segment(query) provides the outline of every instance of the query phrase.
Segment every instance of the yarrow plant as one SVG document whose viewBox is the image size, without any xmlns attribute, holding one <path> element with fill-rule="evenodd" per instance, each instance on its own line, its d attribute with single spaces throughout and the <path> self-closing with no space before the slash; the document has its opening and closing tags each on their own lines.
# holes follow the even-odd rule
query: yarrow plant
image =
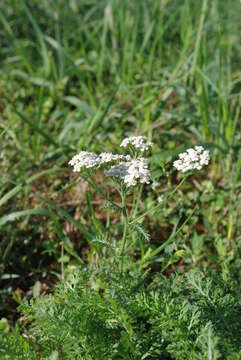
<svg viewBox="0 0 241 360">
<path fill-rule="evenodd" d="M 76 155 L 68 163 L 73 167 L 73 171 L 78 173 L 80 172 L 86 177 L 89 182 L 105 199 L 107 203 L 113 210 L 117 209 L 121 212 L 121 216 L 123 225 L 122 237 L 119 255 L 120 255 L 120 269 L 123 270 L 123 263 L 126 244 L 127 239 L 134 230 L 140 232 L 145 239 L 149 239 L 149 234 L 146 234 L 141 225 L 140 221 L 148 214 L 158 209 L 165 201 L 169 197 L 175 193 L 185 180 L 187 175 L 182 180 L 170 193 L 163 195 L 157 197 L 157 205 L 149 209 L 140 216 L 136 217 L 138 211 L 143 185 L 151 183 L 151 187 L 154 191 L 160 184 L 155 180 L 151 181 L 151 172 L 148 166 L 148 157 L 143 157 L 143 155 L 148 155 L 154 144 L 144 136 L 133 136 L 126 138 L 121 142 L 120 147 L 125 149 L 129 153 L 125 154 L 116 154 L 105 152 L 98 154 L 93 152 L 83 151 Z M 210 157 L 209 152 L 201 146 L 195 146 L 195 148 L 179 154 L 179 159 L 173 162 L 173 166 L 179 171 L 184 173 L 194 170 L 201 170 L 204 165 L 208 165 Z M 100 187 L 99 188 L 92 173 L 97 170 L 102 170 L 106 177 L 111 178 L 121 198 L 121 207 L 106 196 Z M 127 211 L 126 196 L 133 192 L 133 205 L 134 211 Z M 137 198 L 135 189 L 139 187 Z"/>
</svg>

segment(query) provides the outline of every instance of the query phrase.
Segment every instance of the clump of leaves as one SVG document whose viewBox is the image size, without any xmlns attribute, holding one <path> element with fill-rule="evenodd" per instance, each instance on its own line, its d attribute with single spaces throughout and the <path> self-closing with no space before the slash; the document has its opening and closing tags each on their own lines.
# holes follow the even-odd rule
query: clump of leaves
<svg viewBox="0 0 241 360">
<path fill-rule="evenodd" d="M 240 293 L 235 285 L 236 281 L 230 274 L 224 278 L 216 273 L 205 274 L 197 270 L 184 275 L 176 274 L 168 278 L 161 275 L 151 276 L 146 274 L 141 276 L 136 273 L 121 273 L 112 269 L 103 267 L 101 271 L 96 268 L 80 270 L 64 283 L 59 285 L 54 294 L 26 303 L 21 306 L 26 323 L 24 338 L 20 336 L 17 330 L 4 335 L 0 348 L 3 354 L 7 354 L 16 347 L 22 347 L 24 356 L 16 352 L 14 359 L 71 359 L 100 360 L 110 360 L 123 359 L 127 360 L 154 359 L 240 359 L 241 355 L 240 347 L 241 339 L 241 312 Z M 17 340 L 13 341 L 14 336 Z"/>
<path fill-rule="evenodd" d="M 15 359 L 19 359 L 33 360 L 37 359 L 37 355 L 33 351 L 33 347 L 29 339 L 24 337 L 20 332 L 17 326 L 10 332 L 8 332 L 8 329 L 5 323 L 1 319 L 0 324 L 0 359 L 8 360 Z"/>
</svg>

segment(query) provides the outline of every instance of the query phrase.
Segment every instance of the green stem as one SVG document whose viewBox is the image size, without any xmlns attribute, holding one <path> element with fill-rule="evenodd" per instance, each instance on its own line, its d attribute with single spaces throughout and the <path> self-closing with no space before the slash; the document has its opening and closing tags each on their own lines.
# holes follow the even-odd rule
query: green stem
<svg viewBox="0 0 241 360">
<path fill-rule="evenodd" d="M 128 215 L 126 207 L 126 196 L 125 189 L 121 188 L 121 194 L 122 208 L 122 212 L 124 217 L 123 232 L 121 243 L 121 251 L 120 258 L 121 256 L 120 265 L 120 269 L 121 273 L 123 272 L 124 258 L 125 249 L 127 237 L 128 227 Z"/>
<path fill-rule="evenodd" d="M 131 217 L 133 220 L 136 216 L 138 209 L 142 194 L 144 185 L 142 184 L 140 188 L 136 199 L 135 198 L 136 202 L 135 207 L 132 215 Z"/>
<path fill-rule="evenodd" d="M 114 206 L 114 207 L 119 209 L 120 210 L 121 210 L 120 206 L 119 206 L 111 200 L 110 200 L 108 196 L 105 195 L 105 194 L 100 187 L 99 188 L 95 181 L 91 173 L 89 172 L 88 171 L 87 176 L 89 182 L 95 190 L 101 194 L 106 201 Z"/>
<path fill-rule="evenodd" d="M 158 209 L 159 207 L 160 209 L 161 204 L 159 204 L 157 205 L 152 208 L 148 210 L 143 214 L 138 217 L 131 222 L 130 224 L 133 224 L 141 220 L 142 219 L 148 214 Z M 187 179 L 188 175 L 186 175 L 181 181 L 174 189 L 173 191 L 168 194 L 165 200 L 166 200 L 170 197 L 179 189 L 186 179 Z"/>
<path fill-rule="evenodd" d="M 178 230 L 173 232 L 169 238 L 162 244 L 150 253 L 149 253 L 142 259 L 141 259 L 139 263 L 141 268 L 146 265 L 147 261 L 149 263 L 153 257 L 154 257 L 160 253 L 163 249 L 173 241 L 176 236 L 180 233 L 183 228 L 188 222 L 191 219 L 197 208 L 197 206 L 195 206 L 192 212 L 184 222 L 178 229 Z"/>
</svg>

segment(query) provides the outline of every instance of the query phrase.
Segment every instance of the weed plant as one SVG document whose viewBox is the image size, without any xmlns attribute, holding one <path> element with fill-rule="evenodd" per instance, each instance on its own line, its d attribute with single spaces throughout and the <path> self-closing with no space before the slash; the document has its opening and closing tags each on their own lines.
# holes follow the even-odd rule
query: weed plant
<svg viewBox="0 0 241 360">
<path fill-rule="evenodd" d="M 240 345 L 240 185 L 241 158 L 240 141 L 240 31 L 240 0 L 145 0 L 73 0 L 69 1 L 5 0 L 0 3 L 0 158 L 1 162 L 0 197 L 0 359 L 215 359 L 241 360 Z M 194 169 L 187 155 L 177 156 L 197 144 L 210 151 L 211 162 L 199 172 L 197 161 Z M 67 162 L 78 151 L 86 151 L 98 162 L 92 167 L 80 166 L 81 157 L 72 163 L 77 173 L 73 174 Z M 127 136 L 142 136 L 147 147 L 142 151 L 127 139 L 119 149 L 120 141 Z"/>
</svg>

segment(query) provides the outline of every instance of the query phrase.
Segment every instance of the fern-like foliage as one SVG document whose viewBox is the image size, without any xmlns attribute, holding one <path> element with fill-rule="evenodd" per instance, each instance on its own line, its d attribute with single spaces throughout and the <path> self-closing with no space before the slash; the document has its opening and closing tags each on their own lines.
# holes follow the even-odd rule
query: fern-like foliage
<svg viewBox="0 0 241 360">
<path fill-rule="evenodd" d="M 143 225 L 139 223 L 135 223 L 131 225 L 131 231 L 135 231 L 137 235 L 140 239 L 142 241 L 144 241 L 149 242 L 151 237 L 150 235 L 143 226 Z"/>
<path fill-rule="evenodd" d="M 135 273 L 128 273 L 122 274 L 107 267 L 100 270 L 96 268 L 89 269 L 83 268 L 64 284 L 58 285 L 54 294 L 32 301 L 20 306 L 26 320 L 25 335 L 21 337 L 17 330 L 4 335 L 4 340 L 0 340 L 0 358 L 8 359 L 8 354 L 14 354 L 10 359 L 58 359 L 71 360 L 75 359 L 86 360 L 167 360 L 171 359 L 182 360 L 214 360 L 221 359 L 236 360 L 241 359 L 241 308 L 240 293 L 237 289 L 236 282 L 231 276 L 225 280 L 219 275 L 214 272 L 205 275 L 199 271 L 194 271 L 184 275 L 177 274 L 167 278 L 162 275 L 157 275 L 146 278 L 142 275 Z"/>
</svg>

